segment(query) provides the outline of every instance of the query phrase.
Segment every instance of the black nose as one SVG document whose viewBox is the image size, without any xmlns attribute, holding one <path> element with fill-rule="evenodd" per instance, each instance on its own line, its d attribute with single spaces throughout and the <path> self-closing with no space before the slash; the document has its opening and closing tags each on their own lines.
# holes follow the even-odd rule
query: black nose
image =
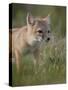
<svg viewBox="0 0 68 90">
<path fill-rule="evenodd" d="M 48 41 L 51 39 L 48 37 L 47 40 Z"/>
</svg>

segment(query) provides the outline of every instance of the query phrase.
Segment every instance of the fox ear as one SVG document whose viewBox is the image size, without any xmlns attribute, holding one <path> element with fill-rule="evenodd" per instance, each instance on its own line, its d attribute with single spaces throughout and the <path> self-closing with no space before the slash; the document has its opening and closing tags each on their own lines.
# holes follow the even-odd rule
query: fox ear
<svg viewBox="0 0 68 90">
<path fill-rule="evenodd" d="M 27 16 L 27 24 L 29 24 L 33 25 L 34 23 L 34 17 L 30 14 L 32 13 L 28 13 Z"/>
<path fill-rule="evenodd" d="M 49 25 L 50 23 L 50 15 L 49 15 L 42 20 L 46 21 Z"/>
</svg>

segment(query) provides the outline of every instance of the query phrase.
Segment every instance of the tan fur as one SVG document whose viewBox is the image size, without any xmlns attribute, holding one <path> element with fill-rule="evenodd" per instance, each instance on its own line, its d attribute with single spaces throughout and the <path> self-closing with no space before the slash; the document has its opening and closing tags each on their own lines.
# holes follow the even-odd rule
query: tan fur
<svg viewBox="0 0 68 90">
<path fill-rule="evenodd" d="M 34 16 L 28 15 L 27 15 L 27 25 L 23 27 L 19 28 L 12 29 L 12 33 L 10 33 L 10 53 L 12 50 L 12 56 L 14 56 L 16 61 L 17 71 L 19 71 L 21 64 L 21 60 L 22 52 L 24 52 L 24 50 L 29 48 L 29 49 L 33 54 L 35 58 L 37 63 L 38 63 L 39 55 L 39 49 L 40 45 L 44 39 L 46 42 L 48 37 L 49 38 L 50 38 L 49 35 L 48 31 L 50 31 L 49 24 L 50 24 L 48 20 L 49 17 L 45 18 L 40 18 L 40 19 L 32 17 Z M 11 43 L 11 37 L 12 39 L 12 46 Z"/>
</svg>

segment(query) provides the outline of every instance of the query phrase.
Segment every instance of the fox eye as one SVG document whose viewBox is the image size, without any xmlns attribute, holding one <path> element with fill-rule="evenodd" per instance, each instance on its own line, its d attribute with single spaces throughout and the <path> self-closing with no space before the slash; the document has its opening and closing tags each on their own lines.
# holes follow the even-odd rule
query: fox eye
<svg viewBox="0 0 68 90">
<path fill-rule="evenodd" d="M 50 33 L 49 29 L 48 32 L 49 33 Z"/>
<path fill-rule="evenodd" d="M 37 31 L 40 33 L 43 33 L 42 30 Z"/>
</svg>

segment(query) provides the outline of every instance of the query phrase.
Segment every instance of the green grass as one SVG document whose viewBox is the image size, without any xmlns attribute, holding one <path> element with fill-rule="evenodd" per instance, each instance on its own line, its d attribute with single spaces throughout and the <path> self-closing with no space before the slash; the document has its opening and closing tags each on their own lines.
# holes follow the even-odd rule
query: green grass
<svg viewBox="0 0 68 90">
<path fill-rule="evenodd" d="M 44 44 L 44 47 L 43 45 L 41 56 L 39 56 L 43 59 L 40 61 L 41 66 L 40 64 L 40 67 L 38 71 L 39 71 L 36 75 L 34 71 L 33 58 L 30 54 L 25 56 L 24 57 L 22 66 L 21 71 L 21 72 L 18 76 L 16 70 L 16 66 L 17 65 L 13 64 L 13 69 L 12 73 L 13 77 L 12 75 L 13 79 L 12 82 L 13 86 L 19 86 L 24 85 L 22 86 L 27 85 L 33 85 L 48 84 L 52 84 L 65 83 L 66 81 L 66 42 L 65 38 L 62 39 L 61 37 L 61 39 L 57 40 L 59 39 L 54 39 L 54 40 L 49 42 L 49 43 Z"/>
</svg>

